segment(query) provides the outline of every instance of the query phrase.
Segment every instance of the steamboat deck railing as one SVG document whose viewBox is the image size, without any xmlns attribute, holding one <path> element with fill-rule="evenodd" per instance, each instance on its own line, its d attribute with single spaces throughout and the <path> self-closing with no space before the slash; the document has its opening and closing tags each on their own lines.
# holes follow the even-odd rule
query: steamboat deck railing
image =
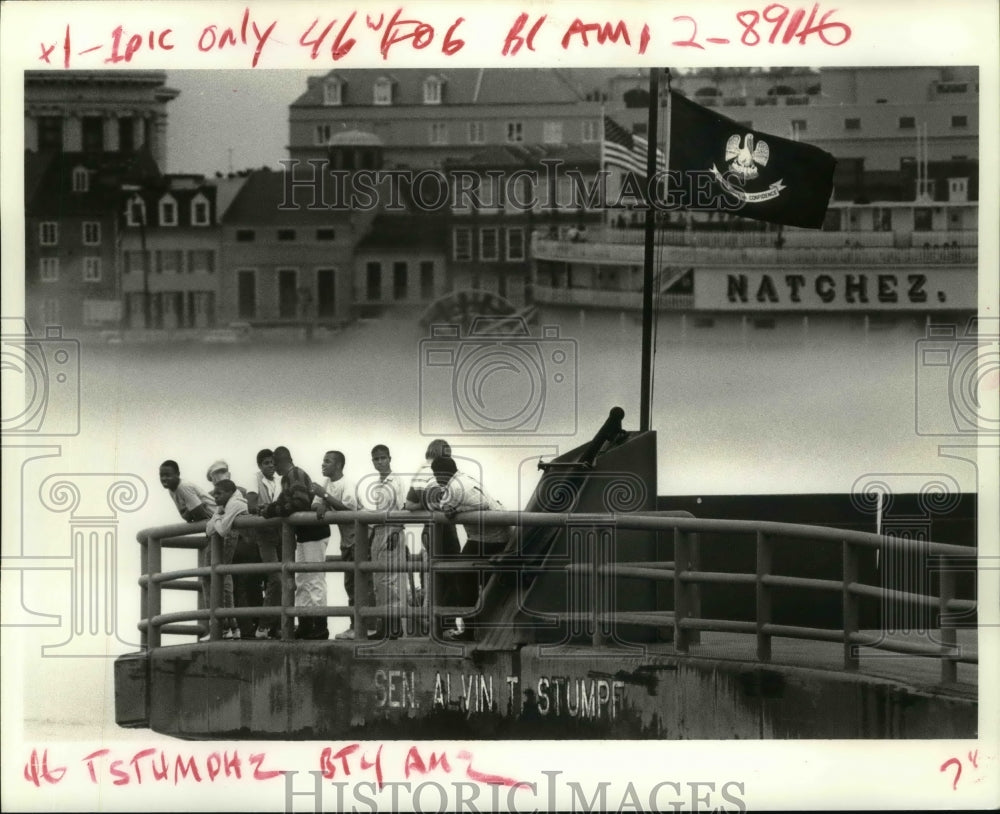
<svg viewBox="0 0 1000 814">
<path fill-rule="evenodd" d="M 978 664 L 976 651 L 959 647 L 956 633 L 976 607 L 976 601 L 956 598 L 955 574 L 975 561 L 975 548 L 919 540 L 920 553 L 934 557 L 939 575 L 939 593 L 895 590 L 859 582 L 859 555 L 865 551 L 908 551 L 917 541 L 856 531 L 778 522 L 697 519 L 670 513 L 646 512 L 623 514 L 495 512 L 447 517 L 437 512 L 329 512 L 324 520 L 332 524 L 354 523 L 356 544 L 353 562 L 329 555 L 323 563 L 295 563 L 294 525 L 316 524 L 316 514 L 304 512 L 284 518 L 239 517 L 234 527 L 244 530 L 280 525 L 282 557 L 279 563 L 223 563 L 221 539 L 204 535 L 204 523 L 181 523 L 142 530 L 137 536 L 141 547 L 141 618 L 138 625 L 144 649 L 160 648 L 163 634 L 208 635 L 210 641 L 221 639 L 223 618 L 279 618 L 280 639 L 292 639 L 294 616 L 351 617 L 355 631 L 368 631 L 369 621 L 395 614 L 432 635 L 439 617 L 475 613 L 476 607 L 443 607 L 440 575 L 451 572 L 510 572 L 525 564 L 533 570 L 561 570 L 589 580 L 590 605 L 554 615 L 577 632 L 588 628 L 594 646 L 606 646 L 614 626 L 623 624 L 671 630 L 674 650 L 686 654 L 704 630 L 755 635 L 757 661 L 770 663 L 772 638 L 781 637 L 842 644 L 844 671 L 858 671 L 862 648 L 940 659 L 940 682 L 956 683 L 958 663 Z M 518 532 L 540 526 L 566 529 L 570 542 L 570 556 L 547 565 L 515 554 L 500 562 L 449 556 L 410 559 L 404 567 L 391 566 L 391 572 L 422 572 L 425 594 L 432 600 L 422 606 L 368 605 L 366 599 L 372 574 L 389 572 L 390 567 L 370 561 L 368 528 L 381 524 L 412 526 L 430 525 L 438 535 L 444 523 L 516 526 Z M 863 597 L 904 602 L 937 610 L 937 627 L 926 641 L 901 640 L 859 629 L 859 605 Z M 840 594 L 841 628 L 833 629 L 773 623 L 772 608 L 774 594 L 788 587 Z M 841 547 L 841 578 L 816 579 L 775 573 L 771 563 L 774 543 L 783 538 Z M 356 606 L 295 607 L 293 574 L 309 572 L 346 573 L 354 571 Z M 281 606 L 223 608 L 224 575 L 281 573 Z M 673 583 L 673 610 L 621 611 L 608 607 L 609 581 L 620 579 Z M 698 540 L 701 533 L 724 534 L 735 544 L 753 544 L 757 552 L 754 572 L 706 571 L 699 568 Z M 607 531 L 634 530 L 672 534 L 672 561 L 618 562 Z M 755 590 L 755 619 L 702 617 L 702 590 L 726 590 L 735 585 L 752 585 Z M 197 609 L 163 612 L 163 591 L 197 591 Z M 196 552 L 196 566 L 163 571 L 163 552 L 172 548 Z"/>
</svg>

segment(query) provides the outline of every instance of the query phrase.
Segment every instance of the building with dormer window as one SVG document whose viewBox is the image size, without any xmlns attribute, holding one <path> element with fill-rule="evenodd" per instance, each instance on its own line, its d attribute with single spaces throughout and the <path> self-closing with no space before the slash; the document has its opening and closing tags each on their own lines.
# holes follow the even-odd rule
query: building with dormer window
<svg viewBox="0 0 1000 814">
<path fill-rule="evenodd" d="M 390 74 L 378 69 L 349 69 L 310 78 L 307 89 L 289 108 L 289 157 L 301 161 L 327 157 L 326 143 L 341 132 L 362 131 L 375 135 L 384 147 L 384 168 L 441 168 L 446 159 L 469 159 L 486 145 L 513 143 L 573 143 L 588 123 L 593 128 L 600 123 L 601 102 L 596 94 L 587 94 L 587 73 L 549 69 L 454 69 L 447 72 L 419 69 L 399 69 Z M 327 103 L 328 86 L 334 82 L 341 88 L 340 104 Z"/>
<path fill-rule="evenodd" d="M 123 219 L 126 224 L 121 244 L 121 283 L 124 327 L 149 328 L 172 330 L 209 328 L 217 324 L 220 254 L 219 246 L 220 236 L 216 203 L 217 187 L 200 175 L 172 175 L 163 177 L 160 183 L 127 190 L 123 200 Z"/>
<path fill-rule="evenodd" d="M 159 184 L 159 169 L 146 150 L 137 154 L 28 153 L 25 158 L 25 315 L 31 325 L 60 325 L 67 329 L 118 327 L 123 312 L 119 273 L 119 249 L 128 226 L 122 206 L 122 185 Z"/>
</svg>

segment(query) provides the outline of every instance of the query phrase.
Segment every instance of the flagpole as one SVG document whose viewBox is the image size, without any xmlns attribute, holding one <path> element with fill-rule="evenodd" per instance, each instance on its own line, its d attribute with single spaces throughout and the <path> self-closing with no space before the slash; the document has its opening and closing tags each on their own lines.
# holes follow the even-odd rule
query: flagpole
<svg viewBox="0 0 1000 814">
<path fill-rule="evenodd" d="M 599 171 L 597 180 L 598 188 L 604 192 L 604 198 L 601 202 L 603 215 L 604 227 L 608 228 L 610 220 L 607 208 L 606 179 L 604 174 L 605 170 L 605 138 L 606 134 L 605 113 L 605 106 L 602 100 L 600 108 L 600 116 L 599 131 L 600 135 L 599 152 Z"/>
<path fill-rule="evenodd" d="M 649 80 L 649 106 L 648 110 L 646 183 L 644 191 L 645 204 L 644 243 L 644 262 L 642 326 L 641 388 L 640 399 L 640 431 L 645 432 L 650 430 L 651 394 L 653 299 L 653 277 L 655 214 L 650 186 L 656 171 L 657 130 L 659 106 L 659 68 L 651 68 Z M 667 159 L 669 165 L 669 153 Z"/>
</svg>

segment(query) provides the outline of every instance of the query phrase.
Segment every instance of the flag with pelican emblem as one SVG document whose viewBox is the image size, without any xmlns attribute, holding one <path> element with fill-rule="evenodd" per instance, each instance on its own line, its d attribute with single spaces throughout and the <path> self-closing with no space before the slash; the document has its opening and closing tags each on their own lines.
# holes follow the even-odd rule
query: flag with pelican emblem
<svg viewBox="0 0 1000 814">
<path fill-rule="evenodd" d="M 674 91 L 670 93 L 671 117 L 669 166 L 672 172 L 668 186 L 692 199 L 681 203 L 692 209 L 719 209 L 735 215 L 774 223 L 814 228 L 822 226 L 833 188 L 834 157 L 816 146 L 771 135 L 754 130 L 691 101 Z M 684 176 L 678 191 L 677 172 Z"/>
</svg>

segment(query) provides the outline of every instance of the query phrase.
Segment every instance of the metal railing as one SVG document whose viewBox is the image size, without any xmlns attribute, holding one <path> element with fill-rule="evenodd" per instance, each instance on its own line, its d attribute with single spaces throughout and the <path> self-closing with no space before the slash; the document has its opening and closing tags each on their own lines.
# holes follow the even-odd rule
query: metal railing
<svg viewBox="0 0 1000 814">
<path fill-rule="evenodd" d="M 918 547 L 913 540 L 833 528 L 762 521 L 712 520 L 655 512 L 621 514 L 496 512 L 461 514 L 450 520 L 440 513 L 400 512 L 329 512 L 324 520 L 332 524 L 354 523 L 356 544 L 353 563 L 331 555 L 322 563 L 295 563 L 294 525 L 316 524 L 316 515 L 303 512 L 284 519 L 239 518 L 234 527 L 245 530 L 281 524 L 282 560 L 276 563 L 223 564 L 221 540 L 216 536 L 210 542 L 204 534 L 204 523 L 182 523 L 142 530 L 137 536 L 141 547 L 141 641 L 145 650 L 160 647 L 162 634 L 205 635 L 211 640 L 221 639 L 223 618 L 279 618 L 281 639 L 291 639 L 294 616 L 351 617 L 356 631 L 367 631 L 368 621 L 392 614 L 429 623 L 442 616 L 475 613 L 474 607 L 441 607 L 440 575 L 450 572 L 509 572 L 527 564 L 533 571 L 549 570 L 581 575 L 589 580 L 593 597 L 589 607 L 571 608 L 555 617 L 562 622 L 588 621 L 594 646 L 604 646 L 614 625 L 631 625 L 671 630 L 675 651 L 686 654 L 704 631 L 745 633 L 756 637 L 756 656 L 759 662 L 770 663 L 772 638 L 779 637 L 842 644 L 844 671 L 858 671 L 862 648 L 940 659 L 940 681 L 956 682 L 958 663 L 978 664 L 978 655 L 957 645 L 958 618 L 976 611 L 976 601 L 956 598 L 955 568 L 948 568 L 949 561 L 967 565 L 976 548 L 919 540 L 919 551 L 940 561 L 938 594 L 890 589 L 859 582 L 859 554 L 864 551 L 906 551 Z M 482 559 L 446 557 L 411 560 L 402 567 L 370 562 L 368 528 L 377 525 L 432 525 L 436 535 L 449 523 L 515 526 L 519 532 L 536 527 L 562 527 L 570 536 L 570 558 L 540 566 L 535 559 L 511 555 L 498 564 Z M 910 603 L 938 610 L 937 638 L 924 642 L 899 640 L 862 631 L 858 626 L 860 602 L 864 597 Z M 837 629 L 778 624 L 771 619 L 774 594 L 787 587 L 840 594 L 841 627 Z M 818 579 L 773 573 L 772 562 L 774 543 L 783 538 L 841 547 L 841 578 Z M 584 530 L 673 532 L 672 561 L 618 562 L 611 544 L 574 547 L 573 543 Z M 351 570 L 355 576 L 356 606 L 294 607 L 294 574 L 308 572 L 341 573 Z M 423 572 L 425 593 L 432 599 L 427 607 L 392 607 L 366 604 L 372 573 Z M 275 573 L 282 574 L 281 606 L 222 608 L 224 575 Z M 608 606 L 608 581 L 620 579 L 673 583 L 673 610 L 620 611 Z M 753 572 L 705 571 L 699 565 L 699 534 L 727 534 L 727 542 L 755 544 L 756 566 Z M 754 586 L 754 619 L 702 617 L 702 587 Z M 199 591 L 198 609 L 166 613 L 161 610 L 163 590 Z M 195 550 L 197 567 L 162 571 L 163 549 Z M 208 580 L 208 603 L 203 602 L 204 580 Z"/>
</svg>

